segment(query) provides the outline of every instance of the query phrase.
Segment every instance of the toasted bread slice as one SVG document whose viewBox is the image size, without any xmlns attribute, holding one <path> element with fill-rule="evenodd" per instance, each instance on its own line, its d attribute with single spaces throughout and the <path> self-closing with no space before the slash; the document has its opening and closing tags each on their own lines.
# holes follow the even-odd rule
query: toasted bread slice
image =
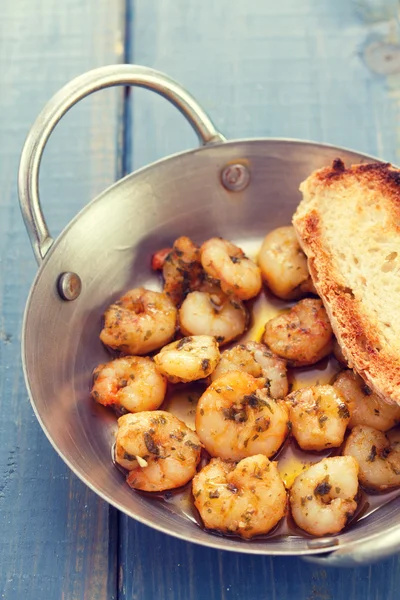
<svg viewBox="0 0 400 600">
<path fill-rule="evenodd" d="M 355 165 L 346 169 L 341 159 L 336 159 L 332 166 L 314 172 L 299 186 L 304 196 L 293 218 L 293 223 L 301 245 L 307 256 L 310 272 L 315 286 L 327 310 L 336 337 L 349 364 L 383 400 L 400 404 L 400 171 L 387 164 L 375 164 Z"/>
</svg>

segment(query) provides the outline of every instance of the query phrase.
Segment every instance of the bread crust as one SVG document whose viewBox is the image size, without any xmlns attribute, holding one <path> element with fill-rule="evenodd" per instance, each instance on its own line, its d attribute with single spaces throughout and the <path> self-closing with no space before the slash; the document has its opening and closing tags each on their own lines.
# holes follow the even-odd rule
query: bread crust
<svg viewBox="0 0 400 600">
<path fill-rule="evenodd" d="M 311 174 L 300 186 L 303 197 L 293 218 L 293 224 L 302 248 L 307 256 L 311 277 L 328 313 L 334 333 L 349 364 L 383 400 L 400 404 L 400 317 L 397 322 L 386 323 L 382 321 L 380 308 L 385 301 L 385 294 L 393 294 L 393 289 L 388 291 L 383 285 L 376 303 L 364 299 L 377 297 L 368 293 L 370 271 L 365 266 L 367 253 L 371 247 L 378 262 L 388 260 L 386 239 L 390 239 L 391 247 L 397 250 L 391 254 L 400 258 L 400 171 L 389 164 L 374 164 L 356 165 L 346 168 L 341 159 L 336 159 L 331 167 L 324 168 Z M 354 277 L 349 276 L 348 256 L 345 249 L 340 253 L 334 243 L 335 229 L 344 225 L 340 218 L 346 201 L 346 231 L 353 231 L 355 237 L 350 244 L 352 248 L 359 248 L 358 253 L 351 253 L 351 260 L 355 262 L 359 284 L 354 284 Z M 365 222 L 369 211 L 382 219 L 374 226 L 372 240 L 362 238 L 363 230 L 357 223 Z M 388 337 L 386 328 L 393 329 Z M 385 273 L 382 281 L 388 281 Z M 396 329 L 399 333 L 396 341 Z M 393 277 L 400 277 L 394 272 Z"/>
</svg>

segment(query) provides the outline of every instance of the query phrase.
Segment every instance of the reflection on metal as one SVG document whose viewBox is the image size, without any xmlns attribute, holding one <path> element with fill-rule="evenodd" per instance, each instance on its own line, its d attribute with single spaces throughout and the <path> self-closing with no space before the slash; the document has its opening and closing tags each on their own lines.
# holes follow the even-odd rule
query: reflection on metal
<svg viewBox="0 0 400 600">
<path fill-rule="evenodd" d="M 242 164 L 238 163 L 236 164 L 230 164 L 225 167 L 221 173 L 221 181 L 225 188 L 231 191 L 235 191 L 235 192 L 244 190 L 247 186 L 250 180 L 250 174 L 248 168 Z"/>
<path fill-rule="evenodd" d="M 45 106 L 33 125 L 26 139 L 21 156 L 18 179 L 19 194 L 21 210 L 36 258 L 39 265 L 54 242 L 49 233 L 46 221 L 42 211 L 39 195 L 39 170 L 43 151 L 52 132 L 60 120 L 77 102 L 96 91 L 114 86 L 135 86 L 149 89 L 169 100 L 183 115 L 191 125 L 203 145 L 212 144 L 225 141 L 225 137 L 217 131 L 207 115 L 193 97 L 178 83 L 159 71 L 138 65 L 122 64 L 124 65 L 109 65 L 87 72 L 68 83 Z"/>
<path fill-rule="evenodd" d="M 307 542 L 308 547 L 311 549 L 324 549 L 332 547 L 339 545 L 339 539 L 337 538 L 319 538 L 315 539 L 312 539 Z"/>
<path fill-rule="evenodd" d="M 75 273 L 71 272 L 67 272 L 60 275 L 58 282 L 58 290 L 60 295 L 64 300 L 68 301 L 72 301 L 76 299 L 80 295 L 82 287 L 82 283 L 80 277 Z"/>
</svg>

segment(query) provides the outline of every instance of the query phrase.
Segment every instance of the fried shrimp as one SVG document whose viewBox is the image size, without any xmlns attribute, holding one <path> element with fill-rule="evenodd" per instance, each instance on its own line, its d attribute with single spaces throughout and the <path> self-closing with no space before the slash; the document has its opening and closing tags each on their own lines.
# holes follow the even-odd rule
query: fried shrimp
<svg viewBox="0 0 400 600">
<path fill-rule="evenodd" d="M 347 427 L 351 429 L 358 425 L 366 425 L 385 432 L 400 423 L 400 406 L 388 404 L 379 398 L 363 380 L 361 377 L 350 370 L 345 370 L 338 375 L 333 385 L 347 401 L 349 408 L 351 417 Z"/>
<path fill-rule="evenodd" d="M 266 323 L 263 341 L 274 353 L 288 361 L 291 366 L 300 366 L 313 365 L 332 351 L 333 335 L 329 319 L 321 300 L 317 299 L 305 299 L 300 301 L 289 310 L 275 317 Z"/>
<path fill-rule="evenodd" d="M 358 465 L 356 460 L 350 456 L 327 458 L 313 465 L 296 477 L 290 492 L 290 505 L 293 518 L 299 527 L 312 535 L 321 536 L 338 533 L 342 530 L 357 509 L 358 481 Z"/>
<path fill-rule="evenodd" d="M 343 443 L 346 428 L 350 418 L 350 413 L 347 405 L 342 396 L 330 385 L 319 385 L 311 387 L 302 388 L 290 394 L 286 399 L 289 406 L 289 417 L 292 428 L 292 433 L 300 447 L 304 450 L 318 451 L 331 447 L 338 447 Z"/>
<path fill-rule="evenodd" d="M 267 391 L 264 387 L 265 381 L 261 378 L 257 379 L 244 372 L 234 371 L 225 374 L 211 384 L 199 399 L 196 411 L 196 430 L 200 439 L 211 456 L 234 460 L 239 460 L 245 457 L 257 454 L 263 454 L 269 458 L 276 453 L 283 443 L 288 433 L 288 412 L 284 403 L 276 401 L 269 396 Z"/>
<path fill-rule="evenodd" d="M 153 492 L 176 488 L 185 484 L 193 478 L 200 459 L 201 445 L 197 435 L 176 417 L 166 411 L 151 411 L 125 415 L 118 420 L 118 430 L 116 440 L 115 460 L 120 465 L 128 470 L 127 483 L 133 488 L 145 491 Z"/>
<path fill-rule="evenodd" d="M 246 300 L 258 295 L 261 289 L 262 285 L 261 273 L 259 267 L 251 260 L 246 257 L 243 251 L 232 243 L 221 238 L 212 238 L 201 245 L 200 256 L 202 266 L 208 275 L 213 279 L 219 282 L 222 291 L 228 295 L 233 295 L 242 300 Z"/>
<path fill-rule="evenodd" d="M 265 345 L 251 341 L 244 344 L 237 345 L 230 349 L 224 351 L 218 364 L 211 376 L 212 381 L 213 381 L 228 372 L 237 370 L 245 372 L 255 377 L 263 377 L 265 380 L 265 385 L 268 390 L 272 398 L 282 398 L 286 396 L 288 392 L 288 381 L 287 376 L 286 361 L 273 354 Z"/>
<path fill-rule="evenodd" d="M 196 291 L 189 294 L 184 301 L 179 311 L 179 318 L 180 328 L 183 334 L 187 336 L 196 335 L 205 335 L 214 336 L 217 340 L 219 344 L 225 344 L 235 339 L 245 331 L 248 321 L 248 315 L 243 303 L 239 300 L 229 297 L 222 293 L 212 293 Z"/>
<path fill-rule="evenodd" d="M 104 318 L 104 326 L 100 334 L 100 338 L 103 343 L 113 349 L 132 355 L 143 355 L 161 347 L 170 341 L 174 337 L 177 317 L 177 308 L 165 294 L 140 288 L 136 288 L 129 291 L 105 311 Z"/>
<path fill-rule="evenodd" d="M 247 539 L 251 538 L 256 535 L 268 533 L 282 518 L 286 514 L 287 498 L 286 490 L 277 470 L 276 463 L 270 461 L 263 455 L 256 455 L 241 460 L 237 465 L 233 462 L 215 458 L 194 477 L 192 487 L 195 505 L 199 512 L 206 528 L 226 533 L 235 534 Z"/>
<path fill-rule="evenodd" d="M 400 486 L 400 447 L 396 438 L 392 436 L 392 443 L 388 436 L 384 433 L 368 426 L 357 425 L 352 431 L 345 444 L 343 452 L 344 456 L 350 456 L 357 460 L 360 469 L 359 474 L 360 483 L 367 489 L 382 491 Z"/>
<path fill-rule="evenodd" d="M 203 270 L 200 262 L 199 247 L 195 244 L 187 236 L 182 236 L 175 241 L 172 248 L 168 253 L 166 248 L 153 255 L 152 262 L 153 268 L 157 268 L 162 269 L 164 284 L 163 290 L 171 299 L 175 305 L 179 306 L 189 292 L 197 289 L 203 278 Z"/>
<path fill-rule="evenodd" d="M 211 374 L 218 363 L 220 356 L 218 345 L 214 337 L 210 336 L 192 336 L 185 337 L 166 346 L 153 358 L 162 374 L 166 376 L 171 383 L 188 382 L 204 378 Z"/>
<path fill-rule="evenodd" d="M 166 379 L 160 372 L 155 364 L 150 358 L 127 356 L 99 365 L 93 372 L 93 386 L 91 392 L 92 397 L 99 403 L 105 406 L 111 406 L 118 412 L 134 412 L 155 410 L 162 404 L 166 391 Z"/>
<path fill-rule="evenodd" d="M 316 293 L 313 283 L 308 270 L 306 257 L 300 247 L 294 228 L 291 226 L 284 226 L 271 231 L 265 238 L 262 244 L 258 257 L 258 264 L 261 270 L 262 278 L 273 293 L 280 298 L 287 300 L 299 299 L 310 293 Z"/>
</svg>

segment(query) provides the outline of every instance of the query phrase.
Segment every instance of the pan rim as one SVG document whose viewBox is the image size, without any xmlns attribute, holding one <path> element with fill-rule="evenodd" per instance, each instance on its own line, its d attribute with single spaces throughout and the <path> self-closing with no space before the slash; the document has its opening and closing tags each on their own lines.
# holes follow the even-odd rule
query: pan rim
<svg viewBox="0 0 400 600">
<path fill-rule="evenodd" d="M 246 138 L 234 139 L 172 154 L 142 167 L 130 173 L 115 182 L 86 204 L 68 223 L 54 241 L 38 269 L 31 286 L 25 306 L 22 325 L 21 348 L 22 365 L 25 383 L 34 413 L 40 425 L 51 445 L 70 470 L 99 497 L 118 510 L 137 521 L 158 531 L 184 541 L 193 543 L 197 545 L 225 551 L 267 556 L 298 556 L 327 555 L 345 550 L 346 555 L 358 546 L 371 543 L 372 541 L 396 530 L 400 531 L 400 524 L 390 527 L 382 532 L 368 535 L 362 539 L 344 543 L 335 547 L 298 550 L 271 549 L 270 547 L 264 551 L 238 540 L 237 544 L 226 547 L 224 538 L 210 534 L 205 540 L 199 539 L 190 539 L 185 535 L 174 530 L 160 525 L 155 521 L 133 514 L 132 511 L 113 499 L 108 494 L 101 491 L 93 484 L 87 480 L 77 467 L 68 459 L 54 441 L 50 432 L 43 422 L 38 410 L 32 393 L 27 370 L 27 351 L 26 342 L 27 328 L 32 298 L 49 261 L 68 232 L 87 210 L 120 185 L 124 184 L 127 180 L 181 156 L 193 156 L 199 153 L 210 152 L 215 148 L 237 145 L 269 143 L 274 144 L 291 144 L 319 148 L 324 148 L 357 155 L 361 159 L 366 159 L 371 162 L 384 162 L 377 157 L 345 147 L 302 139 L 278 137 L 264 138 Z"/>
</svg>

